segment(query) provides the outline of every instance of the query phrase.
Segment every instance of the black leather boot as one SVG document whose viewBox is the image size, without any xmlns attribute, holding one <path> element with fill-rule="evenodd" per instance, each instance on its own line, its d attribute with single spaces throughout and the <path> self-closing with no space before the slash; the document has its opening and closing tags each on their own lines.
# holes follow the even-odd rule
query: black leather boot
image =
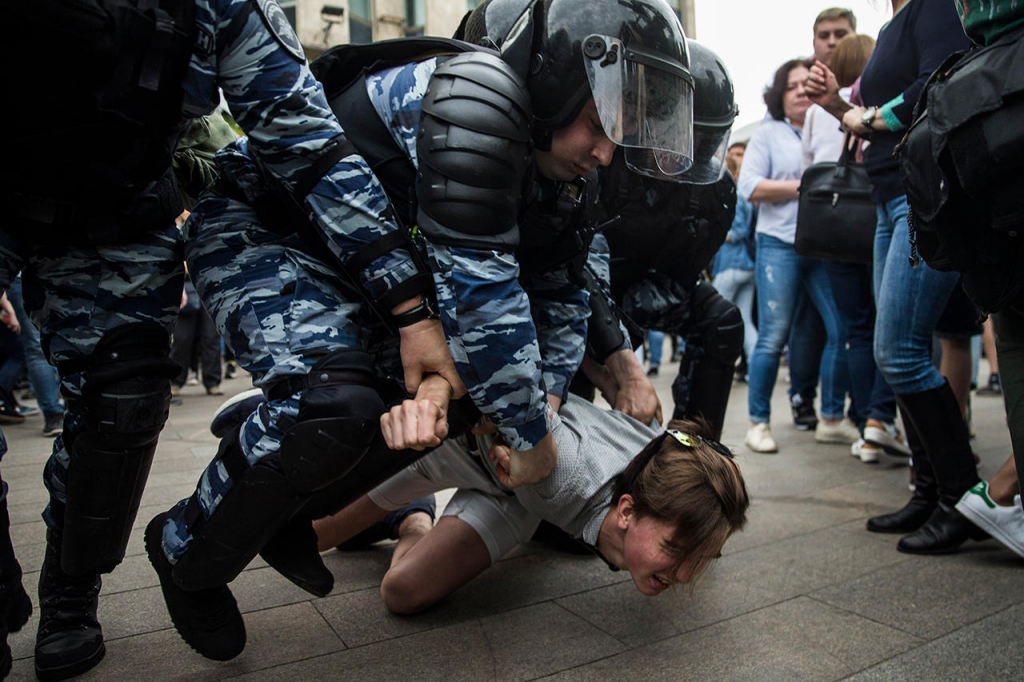
<svg viewBox="0 0 1024 682">
<path fill-rule="evenodd" d="M 954 507 L 964 493 L 980 480 L 970 446 L 968 429 L 952 389 L 944 382 L 940 387 L 927 391 L 896 396 L 905 414 L 912 422 L 927 454 L 927 458 L 938 488 L 938 506 L 924 525 L 898 542 L 898 551 L 919 554 L 939 554 L 953 552 L 968 539 L 982 540 L 989 537 L 958 512 Z M 915 470 L 920 471 L 919 458 L 915 452 Z"/>
<path fill-rule="evenodd" d="M 9 517 L 5 495 L 0 500 L 0 636 L 0 679 L 4 679 L 9 674 L 12 664 L 12 656 L 7 641 L 7 633 L 19 631 L 31 615 L 32 605 L 22 583 L 22 571 L 15 555 L 9 532 Z M 6 485 L 0 481 L 4 489 L 6 494 Z"/>
<path fill-rule="evenodd" d="M 896 548 L 902 552 L 914 554 L 944 554 L 954 552 L 968 539 L 980 541 L 990 538 L 986 532 L 972 523 L 951 505 L 941 500 L 933 514 L 924 525 L 915 532 L 900 539 Z"/>
<path fill-rule="evenodd" d="M 334 583 L 334 576 L 324 564 L 319 552 L 317 538 L 310 519 L 304 514 L 300 512 L 269 541 L 260 552 L 260 556 L 272 567 L 297 586 L 318 597 L 325 597 L 332 590 Z"/>
<path fill-rule="evenodd" d="M 35 671 L 38 679 L 46 682 L 61 680 L 81 674 L 97 665 L 105 655 L 102 630 L 96 616 L 101 580 L 99 573 L 91 573 L 80 576 L 70 576 L 61 569 L 61 534 L 51 529 L 47 531 L 47 546 L 39 583 L 39 602 L 40 617 L 35 646 Z"/>
<path fill-rule="evenodd" d="M 236 657 L 243 651 L 246 641 L 246 633 L 243 620 L 230 589 L 225 585 L 193 591 L 184 590 L 173 579 L 171 565 L 162 548 L 162 534 L 168 515 L 164 513 L 153 518 L 147 526 L 145 533 L 145 547 L 150 561 L 157 573 L 167 608 L 173 624 L 184 641 L 201 655 L 214 660 L 225 661 Z"/>
<path fill-rule="evenodd" d="M 887 533 L 909 533 L 915 531 L 928 521 L 938 504 L 938 487 L 928 458 L 920 438 L 910 420 L 904 414 L 907 439 L 913 454 L 915 490 L 909 502 L 898 511 L 870 518 L 867 522 L 867 529 L 872 532 Z"/>
</svg>

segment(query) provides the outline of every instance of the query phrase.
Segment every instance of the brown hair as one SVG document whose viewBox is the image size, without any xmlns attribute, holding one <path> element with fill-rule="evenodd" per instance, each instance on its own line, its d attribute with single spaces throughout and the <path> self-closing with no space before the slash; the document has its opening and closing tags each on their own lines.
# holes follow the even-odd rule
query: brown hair
<svg viewBox="0 0 1024 682">
<path fill-rule="evenodd" d="M 704 573 L 718 556 L 727 538 L 745 525 L 749 498 L 741 471 L 728 449 L 710 438 L 711 428 L 703 421 L 672 420 L 665 433 L 651 441 L 614 480 L 612 500 L 613 507 L 625 493 L 632 497 L 637 517 L 649 517 L 676 524 L 669 551 L 680 558 L 672 573 L 676 573 L 688 561 L 695 562 L 690 586 Z M 692 445 L 685 445 L 670 434 L 673 430 L 686 434 Z"/>
<path fill-rule="evenodd" d="M 809 69 L 813 66 L 813 61 L 799 58 L 790 60 L 781 65 L 775 74 L 772 85 L 765 90 L 763 98 L 771 117 L 779 122 L 785 119 L 784 102 L 784 97 L 787 90 L 789 73 L 795 68 L 802 67 Z"/>
<path fill-rule="evenodd" d="M 834 74 L 840 87 L 850 87 L 862 73 L 875 47 L 875 39 L 867 35 L 852 34 L 843 38 L 836 46 L 830 59 L 830 67 Z"/>
<path fill-rule="evenodd" d="M 816 35 L 818 25 L 825 21 L 835 21 L 844 20 L 848 21 L 853 31 L 856 32 L 857 25 L 855 16 L 852 10 L 846 8 L 834 7 L 823 10 L 816 17 L 813 27 L 813 31 Z"/>
</svg>

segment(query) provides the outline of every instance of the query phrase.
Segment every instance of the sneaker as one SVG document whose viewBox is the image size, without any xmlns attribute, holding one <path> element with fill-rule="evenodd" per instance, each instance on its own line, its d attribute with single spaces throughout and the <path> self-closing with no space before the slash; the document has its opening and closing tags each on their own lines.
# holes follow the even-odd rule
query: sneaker
<svg viewBox="0 0 1024 682">
<path fill-rule="evenodd" d="M 1021 557 L 1024 557 L 1024 510 L 1021 505 L 1021 495 L 1017 494 L 1014 498 L 1013 506 L 1009 507 L 998 505 L 988 496 L 988 483 L 981 481 L 964 494 L 955 507 L 964 516 Z"/>
<path fill-rule="evenodd" d="M 833 425 L 828 424 L 824 421 L 819 421 L 815 429 L 815 441 L 819 443 L 828 444 L 854 444 L 860 437 L 859 431 L 852 421 L 844 419 Z"/>
<path fill-rule="evenodd" d="M 63 427 L 64 413 L 44 413 L 44 425 L 42 431 L 42 436 L 47 437 L 54 437 L 61 434 Z"/>
<path fill-rule="evenodd" d="M 182 390 L 182 385 L 172 384 L 170 389 L 172 397 L 176 397 L 180 395 Z"/>
<path fill-rule="evenodd" d="M 648 377 L 657 377 L 659 374 L 659 368 L 655 366 L 648 369 L 647 374 Z"/>
<path fill-rule="evenodd" d="M 191 373 L 186 383 L 191 386 L 198 385 L 199 383 L 198 375 L 194 373 Z"/>
<path fill-rule="evenodd" d="M 43 414 L 39 408 L 30 406 L 24 405 L 19 404 L 15 409 L 21 416 L 26 417 L 39 416 L 37 415 Z"/>
<path fill-rule="evenodd" d="M 998 373 L 991 373 L 987 385 L 980 388 L 975 393 L 980 396 L 998 396 L 1002 394 L 1000 379 Z"/>
<path fill-rule="evenodd" d="M 151 520 L 145 531 L 145 548 L 150 562 L 158 575 L 163 595 L 172 623 L 184 641 L 198 653 L 213 660 L 226 661 L 238 656 L 245 647 L 246 637 L 244 622 L 229 588 L 225 585 L 196 591 L 187 591 L 178 586 L 172 576 L 172 567 L 162 548 L 162 536 L 167 514 L 163 513 Z"/>
<path fill-rule="evenodd" d="M 805 402 L 800 394 L 796 394 L 791 397 L 791 403 L 793 419 L 794 424 L 797 430 L 804 431 L 815 429 L 818 424 L 818 419 L 813 404 L 809 402 Z"/>
<path fill-rule="evenodd" d="M 886 423 L 870 419 L 864 430 L 864 438 L 867 442 L 880 448 L 887 454 L 904 460 L 911 456 L 911 451 L 899 430 L 893 423 Z"/>
<path fill-rule="evenodd" d="M 224 379 L 229 380 L 236 378 L 237 366 L 234 361 L 229 361 L 225 364 L 224 375 Z"/>
<path fill-rule="evenodd" d="M 248 416 L 254 412 L 266 399 L 262 389 L 254 388 L 247 391 L 241 392 L 230 398 L 218 407 L 211 422 L 210 429 L 212 434 L 218 438 L 222 438 L 233 429 L 238 429 Z"/>
<path fill-rule="evenodd" d="M 879 448 L 866 442 L 863 438 L 858 438 L 851 447 L 851 455 L 859 459 L 864 463 L 878 463 L 878 454 Z"/>
<path fill-rule="evenodd" d="M 759 423 L 754 425 L 746 432 L 745 443 L 751 451 L 761 453 L 776 453 L 778 450 L 777 444 L 772 435 L 770 425 L 766 423 Z"/>
<path fill-rule="evenodd" d="M 214 396 L 220 396 L 224 395 L 224 390 L 218 385 L 212 386 L 206 388 L 207 395 Z"/>
</svg>

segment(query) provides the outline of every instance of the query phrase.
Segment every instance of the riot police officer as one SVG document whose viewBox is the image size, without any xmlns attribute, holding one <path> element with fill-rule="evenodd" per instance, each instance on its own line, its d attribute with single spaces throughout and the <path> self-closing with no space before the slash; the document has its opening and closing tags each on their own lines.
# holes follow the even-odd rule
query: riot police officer
<svg viewBox="0 0 1024 682">
<path fill-rule="evenodd" d="M 291 552 L 278 550 L 292 535 L 281 530 L 321 493 L 369 466 L 385 472 L 393 454 L 373 450 L 384 462 L 363 463 L 366 450 L 379 439 L 377 419 L 390 399 L 385 379 L 404 376 L 407 389 L 414 390 L 424 371 L 436 371 L 450 351 L 458 376 L 451 378 L 518 452 L 510 474 L 521 482 L 536 481 L 550 470 L 556 454 L 550 433 L 558 403 L 582 355 L 588 297 L 574 275 L 586 252 L 585 227 L 595 185 L 579 180 L 619 153 L 632 171 L 671 180 L 690 167 L 692 88 L 685 42 L 677 17 L 662 0 L 580 2 L 573 0 L 490 0 L 466 20 L 466 38 L 487 36 L 496 53 L 452 41 L 422 39 L 331 51 L 314 66 L 344 133 L 297 183 L 283 183 L 266 169 L 267 161 L 252 138 L 240 141 L 218 156 L 223 172 L 219 187 L 198 202 L 186 227 L 186 254 L 196 286 L 232 350 L 270 399 L 223 439 L 217 456 L 190 497 L 149 523 L 146 549 L 158 573 L 172 620 L 186 642 L 208 658 L 230 659 L 244 648 L 246 630 L 227 585 L 270 542 L 272 564 L 309 589 L 322 593 L 324 582 L 309 581 Z M 544 231 L 523 218 L 534 209 L 541 215 L 564 211 L 572 225 L 555 268 L 540 267 L 534 235 Z M 343 189 L 343 204 L 322 204 L 319 193 L 326 183 Z M 308 220 L 316 211 L 326 212 L 332 222 Z"/>
</svg>

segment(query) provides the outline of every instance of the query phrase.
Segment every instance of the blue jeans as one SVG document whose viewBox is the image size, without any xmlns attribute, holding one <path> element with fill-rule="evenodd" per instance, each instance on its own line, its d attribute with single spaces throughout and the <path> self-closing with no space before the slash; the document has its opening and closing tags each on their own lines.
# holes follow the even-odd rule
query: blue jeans
<svg viewBox="0 0 1024 682">
<path fill-rule="evenodd" d="M 820 366 L 822 387 L 821 406 L 822 417 L 829 420 L 842 419 L 847 385 L 846 334 L 836 308 L 831 286 L 822 261 L 799 256 L 792 245 L 765 234 L 757 234 L 758 249 L 755 267 L 759 315 L 758 338 L 750 363 L 748 404 L 750 418 L 753 423 L 768 423 L 770 419 L 770 400 L 777 377 L 780 356 L 789 334 L 800 289 L 805 289 L 821 316 L 826 328 L 827 339 Z"/>
<path fill-rule="evenodd" d="M 754 282 L 754 270 L 747 270 L 739 268 L 728 268 L 715 275 L 712 284 L 722 297 L 734 303 L 739 309 L 744 325 L 744 351 L 748 359 L 752 357 L 757 338 L 757 329 L 753 322 Z"/>
<path fill-rule="evenodd" d="M 907 219 L 908 207 L 905 195 L 877 206 L 878 222 L 875 235 L 874 256 L 874 287 L 877 309 L 875 328 L 874 355 L 878 368 L 896 395 L 924 392 L 939 387 L 945 380 L 931 361 L 932 335 L 952 290 L 959 280 L 957 272 L 938 272 L 922 261 L 913 269 L 909 264 L 910 249 Z"/>
<path fill-rule="evenodd" d="M 836 298 L 837 311 L 844 322 L 847 331 L 850 390 L 852 401 L 851 416 L 862 431 L 866 420 L 872 419 L 888 423 L 894 422 L 896 414 L 895 398 L 891 389 L 876 366 L 873 349 L 876 312 L 872 284 L 872 268 L 869 264 L 827 261 L 826 267 Z"/>
<path fill-rule="evenodd" d="M 662 357 L 665 334 L 659 331 L 648 331 L 648 344 L 650 349 L 649 366 L 652 369 L 660 367 Z"/>
<path fill-rule="evenodd" d="M 36 399 L 40 409 L 46 414 L 62 414 L 64 410 L 59 400 L 59 381 L 55 370 L 47 361 L 42 350 L 39 332 L 29 318 L 24 308 L 21 278 L 17 277 L 12 283 L 7 294 L 22 331 L 15 338 L 17 342 L 9 344 L 8 359 L 0 369 L 0 385 L 9 391 L 15 386 L 23 370 L 27 370 L 29 381 L 36 394 Z"/>
</svg>

